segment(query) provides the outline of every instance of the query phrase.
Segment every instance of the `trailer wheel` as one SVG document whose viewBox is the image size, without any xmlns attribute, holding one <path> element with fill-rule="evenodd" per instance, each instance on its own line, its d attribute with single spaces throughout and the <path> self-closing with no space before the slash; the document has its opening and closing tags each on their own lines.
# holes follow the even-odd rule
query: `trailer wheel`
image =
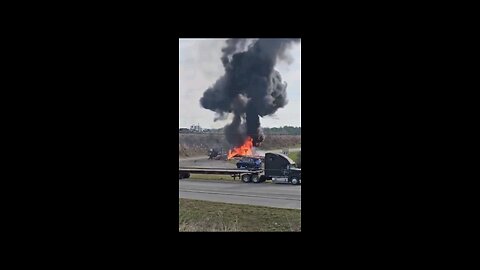
<svg viewBox="0 0 480 270">
<path fill-rule="evenodd" d="M 298 179 L 294 177 L 294 178 L 291 179 L 291 183 L 294 185 L 298 185 L 299 184 L 299 180 Z"/>
<path fill-rule="evenodd" d="M 261 175 L 259 181 L 260 179 L 260 183 L 262 183 L 266 181 L 266 176 L 265 175 Z"/>
<path fill-rule="evenodd" d="M 251 180 L 250 175 L 248 174 L 244 174 L 241 176 L 241 180 L 245 183 L 249 183 Z"/>
<path fill-rule="evenodd" d="M 251 181 L 254 183 L 260 183 L 260 180 L 258 174 L 252 174 L 251 177 Z"/>
</svg>

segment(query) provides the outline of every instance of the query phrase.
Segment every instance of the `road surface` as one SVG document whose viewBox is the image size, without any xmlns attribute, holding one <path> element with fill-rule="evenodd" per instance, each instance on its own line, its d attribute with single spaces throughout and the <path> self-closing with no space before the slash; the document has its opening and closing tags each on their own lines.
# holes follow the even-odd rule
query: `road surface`
<svg viewBox="0 0 480 270">
<path fill-rule="evenodd" d="M 208 201 L 241 204 L 264 206 L 271 207 L 297 209 L 301 209 L 301 185 L 296 186 L 289 184 L 283 184 L 261 183 L 257 184 L 249 183 L 228 183 L 211 181 L 179 180 L 179 198 L 203 200 Z"/>
</svg>

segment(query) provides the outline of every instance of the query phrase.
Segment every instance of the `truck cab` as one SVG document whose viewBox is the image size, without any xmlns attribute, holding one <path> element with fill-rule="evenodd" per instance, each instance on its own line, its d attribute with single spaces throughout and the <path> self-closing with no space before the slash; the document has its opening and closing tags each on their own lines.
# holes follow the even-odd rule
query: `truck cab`
<svg viewBox="0 0 480 270">
<path fill-rule="evenodd" d="M 283 154 L 273 153 L 265 153 L 265 180 L 272 180 L 273 183 L 290 183 L 296 185 L 301 184 L 301 169 L 296 167 L 295 162 L 287 156 Z"/>
</svg>

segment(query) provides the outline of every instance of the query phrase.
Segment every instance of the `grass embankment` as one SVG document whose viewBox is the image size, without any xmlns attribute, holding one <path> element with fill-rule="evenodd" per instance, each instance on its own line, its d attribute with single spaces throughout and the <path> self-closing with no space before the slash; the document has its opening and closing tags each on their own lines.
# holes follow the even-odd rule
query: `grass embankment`
<svg viewBox="0 0 480 270">
<path fill-rule="evenodd" d="M 291 152 L 287 155 L 297 164 L 297 167 L 301 168 L 301 151 L 297 151 L 295 152 Z"/>
<path fill-rule="evenodd" d="M 293 161 L 297 162 L 297 161 L 300 156 L 300 151 L 296 151 L 298 152 L 290 152 L 288 155 L 288 157 L 292 159 Z"/>
<path fill-rule="evenodd" d="M 301 231 L 301 210 L 275 208 L 255 206 L 220 203 L 195 200 L 179 199 L 179 231 L 183 232 L 190 231 L 286 231 Z"/>
</svg>

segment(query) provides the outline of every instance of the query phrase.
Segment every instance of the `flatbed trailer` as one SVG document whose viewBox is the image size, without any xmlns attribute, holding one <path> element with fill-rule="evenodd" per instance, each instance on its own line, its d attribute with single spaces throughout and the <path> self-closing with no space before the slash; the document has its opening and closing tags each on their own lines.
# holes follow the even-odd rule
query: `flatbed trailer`
<svg viewBox="0 0 480 270">
<path fill-rule="evenodd" d="M 238 177 L 240 179 L 244 175 L 246 175 L 251 178 L 253 173 L 254 174 L 255 174 L 259 177 L 262 172 L 263 174 L 264 169 L 256 170 L 238 169 L 216 168 L 189 168 L 185 167 L 183 168 L 179 168 L 179 179 L 186 178 L 188 178 L 190 174 L 212 174 L 229 175 L 235 179 Z M 256 179 L 250 179 L 253 180 L 258 180 Z"/>
<path fill-rule="evenodd" d="M 214 174 L 229 175 L 236 179 L 236 177 L 240 178 L 243 182 L 247 183 L 251 182 L 256 183 L 260 183 L 270 179 L 274 183 L 289 183 L 296 185 L 301 183 L 301 169 L 297 168 L 292 160 L 283 154 L 270 153 L 266 153 L 265 158 L 265 165 L 263 169 L 239 169 L 217 168 L 211 168 L 179 167 L 179 179 L 189 178 L 191 174 Z"/>
</svg>

